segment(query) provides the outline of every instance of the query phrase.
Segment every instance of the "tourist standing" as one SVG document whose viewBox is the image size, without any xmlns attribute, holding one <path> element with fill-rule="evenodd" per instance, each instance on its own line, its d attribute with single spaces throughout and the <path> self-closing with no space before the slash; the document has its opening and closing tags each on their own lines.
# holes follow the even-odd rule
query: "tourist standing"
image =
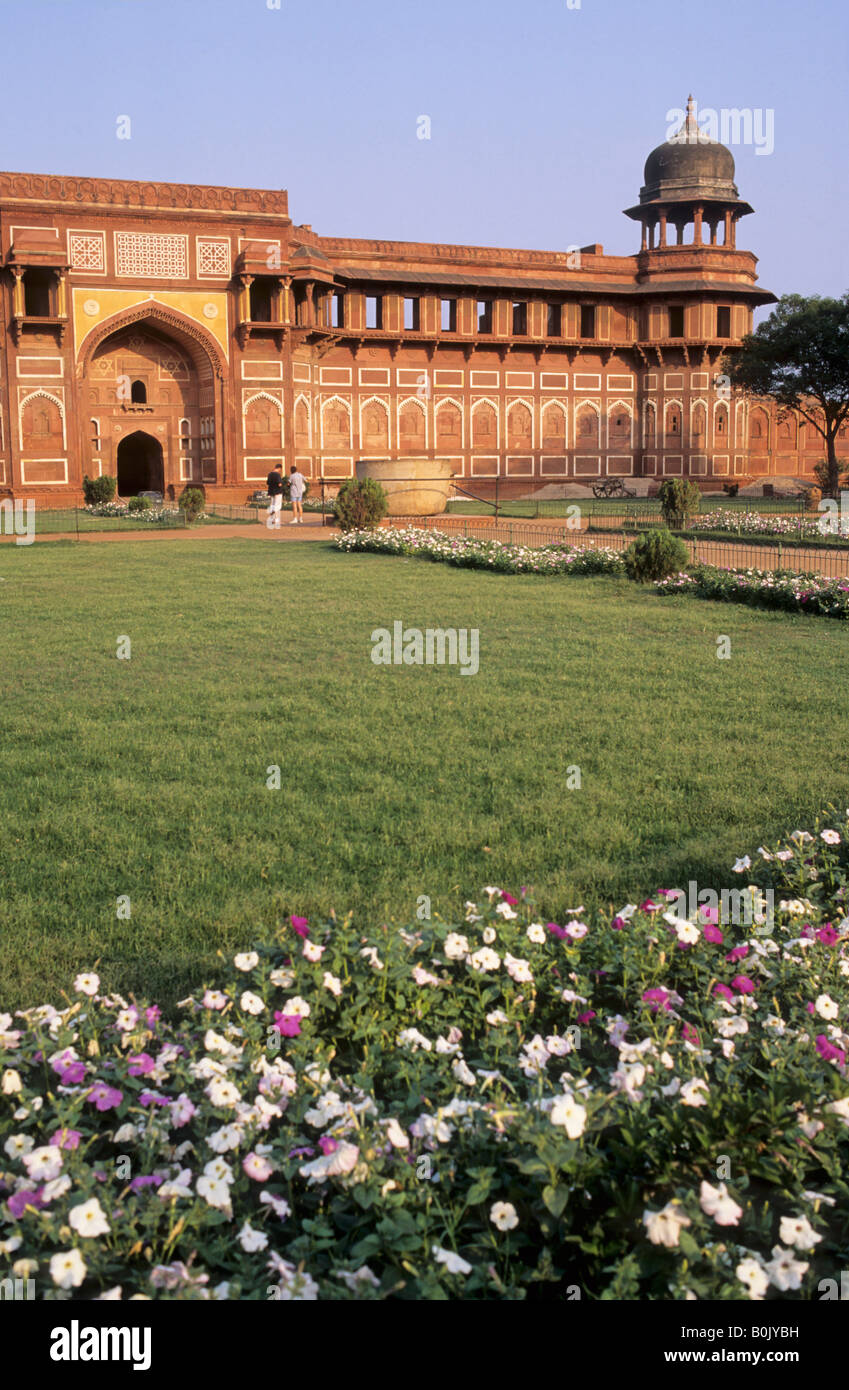
<svg viewBox="0 0 849 1390">
<path fill-rule="evenodd" d="M 293 508 L 293 521 L 289 524 L 303 524 L 303 500 L 306 484 L 305 478 L 298 470 L 296 465 L 292 465 L 290 470 L 289 487 L 289 493 Z"/>
<path fill-rule="evenodd" d="M 281 524 L 280 520 L 283 495 L 282 463 L 277 462 L 267 476 L 267 489 L 270 499 L 266 523 L 269 528 L 279 528 Z"/>
</svg>

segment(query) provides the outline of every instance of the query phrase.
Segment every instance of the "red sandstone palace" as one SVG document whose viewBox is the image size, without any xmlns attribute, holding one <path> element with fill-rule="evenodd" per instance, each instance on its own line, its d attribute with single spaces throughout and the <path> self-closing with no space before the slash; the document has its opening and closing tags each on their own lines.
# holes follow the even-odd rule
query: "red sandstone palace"
<svg viewBox="0 0 849 1390">
<path fill-rule="evenodd" d="M 607 256 L 600 245 L 544 252 L 323 237 L 290 221 L 286 192 L 0 173 L 0 275 L 4 323 L 0 343 L 0 495 L 35 498 L 38 505 L 70 505 L 80 500 L 82 475 L 116 474 L 121 496 L 153 488 L 172 498 L 191 482 L 218 500 L 244 501 L 279 459 L 315 479 L 350 476 L 358 457 L 439 457 L 454 460 L 458 483 L 472 491 L 490 491 L 495 477 L 510 492 L 532 492 L 548 484 L 587 483 L 608 475 L 655 479 L 684 474 L 715 490 L 725 481 L 807 474 L 822 455 L 821 437 L 799 419 L 780 419 L 770 404 L 728 395 L 716 378 L 721 356 L 751 329 L 753 309 L 776 298 L 756 285 L 756 256 L 737 246 L 737 222 L 753 209 L 738 196 L 730 151 L 701 137 L 691 109 L 678 137 L 649 154 L 639 202 L 625 213 L 641 225 L 641 248 L 635 256 Z"/>
</svg>

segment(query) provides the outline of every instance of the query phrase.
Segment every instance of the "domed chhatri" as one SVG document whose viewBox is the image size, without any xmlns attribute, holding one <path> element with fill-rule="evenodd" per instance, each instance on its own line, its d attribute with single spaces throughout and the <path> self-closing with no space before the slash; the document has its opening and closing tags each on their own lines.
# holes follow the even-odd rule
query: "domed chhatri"
<svg viewBox="0 0 849 1390">
<path fill-rule="evenodd" d="M 696 115 L 694 99 L 689 96 L 685 120 L 676 133 L 649 154 L 644 171 L 644 185 L 640 193 L 640 203 L 662 199 L 667 201 L 680 199 L 717 198 L 725 201 L 738 199 L 738 191 L 734 182 L 735 164 L 731 152 L 700 129 Z"/>
<path fill-rule="evenodd" d="M 693 245 L 703 245 L 703 227 L 709 228 L 709 246 L 736 250 L 736 221 L 754 210 L 739 195 L 735 180 L 735 163 L 731 152 L 699 127 L 693 95 L 688 98 L 685 118 L 678 130 L 649 154 L 644 167 L 644 182 L 637 205 L 625 210 L 626 215 L 642 224 L 642 251 L 668 250 L 667 226 L 676 228 L 676 246 L 685 245 L 684 228 L 690 224 L 694 227 Z M 719 243 L 718 230 L 722 225 L 725 239 Z"/>
</svg>

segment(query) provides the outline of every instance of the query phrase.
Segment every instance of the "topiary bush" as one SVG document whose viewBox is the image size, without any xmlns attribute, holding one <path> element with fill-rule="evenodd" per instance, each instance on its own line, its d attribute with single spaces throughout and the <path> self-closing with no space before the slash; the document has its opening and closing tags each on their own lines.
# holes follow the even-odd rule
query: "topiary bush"
<svg viewBox="0 0 849 1390">
<path fill-rule="evenodd" d="M 115 497 L 117 490 L 117 478 L 109 475 L 102 475 L 96 478 L 91 478 L 86 474 L 83 478 L 83 488 L 85 504 L 89 506 L 102 504 L 111 502 Z"/>
<path fill-rule="evenodd" d="M 684 527 L 690 516 L 697 514 L 700 508 L 701 494 L 697 486 L 688 480 L 681 478 L 671 478 L 663 481 L 659 488 L 658 495 L 665 521 L 668 526 Z"/>
<path fill-rule="evenodd" d="M 630 579 L 642 583 L 663 579 L 684 569 L 690 562 L 689 552 L 684 542 L 666 529 L 656 528 L 643 533 L 630 545 L 623 556 L 626 572 Z"/>
<path fill-rule="evenodd" d="M 152 506 L 150 498 L 139 496 L 134 496 L 129 499 L 127 505 L 128 512 L 133 513 L 140 513 L 150 510 Z"/>
<path fill-rule="evenodd" d="M 341 484 L 334 505 L 334 516 L 339 527 L 345 532 L 362 529 L 374 529 L 386 514 L 388 506 L 385 491 L 377 481 L 367 478 L 362 479 L 348 478 Z"/>
<path fill-rule="evenodd" d="M 186 487 L 179 498 L 178 507 L 183 512 L 187 524 L 191 524 L 198 519 L 205 509 L 205 498 L 202 490 L 195 487 Z"/>
</svg>

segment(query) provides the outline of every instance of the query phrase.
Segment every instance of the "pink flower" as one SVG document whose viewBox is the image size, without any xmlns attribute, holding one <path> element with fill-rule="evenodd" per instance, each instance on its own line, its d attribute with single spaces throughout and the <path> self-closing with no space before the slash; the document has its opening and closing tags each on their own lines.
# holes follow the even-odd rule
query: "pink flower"
<svg viewBox="0 0 849 1390">
<path fill-rule="evenodd" d="M 699 1036 L 695 1029 L 688 1023 L 684 1023 L 682 1029 L 682 1036 L 685 1041 L 697 1046 L 701 1045 Z"/>
<path fill-rule="evenodd" d="M 839 940 L 839 935 L 831 923 L 825 923 L 827 924 L 815 932 L 816 937 L 822 944 L 831 945 Z"/>
<path fill-rule="evenodd" d="M 98 1082 L 86 1095 L 86 1099 L 93 1101 L 98 1111 L 105 1111 L 117 1107 L 123 1101 L 123 1095 L 121 1091 L 102 1082 Z"/>
<path fill-rule="evenodd" d="M 323 1135 L 318 1139 L 319 1147 L 323 1155 L 326 1156 L 334 1152 L 338 1147 L 338 1141 L 327 1135 Z"/>
<path fill-rule="evenodd" d="M 825 1035 L 822 1034 L 817 1036 L 815 1043 L 816 1050 L 823 1059 L 827 1061 L 837 1061 L 844 1067 L 846 1063 L 846 1055 L 844 1051 L 832 1043 Z"/>
<path fill-rule="evenodd" d="M 243 1160 L 242 1166 L 247 1176 L 259 1182 L 266 1182 L 272 1175 L 273 1169 L 268 1159 L 251 1151 Z"/>
<path fill-rule="evenodd" d="M 621 916 L 617 915 L 612 919 L 611 926 L 613 930 L 622 930 L 625 925 L 625 921 Z"/>
<path fill-rule="evenodd" d="M 662 904 L 657 904 L 650 898 L 640 904 L 639 910 L 643 912 L 655 912 L 661 910 Z"/>
<path fill-rule="evenodd" d="M 300 1034 L 300 1017 L 296 1014 L 285 1014 L 277 1010 L 274 1014 L 275 1023 L 279 1031 L 282 1036 L 292 1037 Z"/>
<path fill-rule="evenodd" d="M 703 926 L 703 934 L 705 941 L 714 944 L 721 944 L 723 941 L 723 932 L 715 925 L 708 922 Z"/>
<path fill-rule="evenodd" d="M 732 989 L 742 994 L 754 993 L 756 987 L 753 981 L 746 976 L 738 975 L 731 981 Z"/>
<path fill-rule="evenodd" d="M 301 937 L 306 937 L 309 935 L 308 918 L 292 915 L 291 918 L 291 924 L 294 931 Z"/>
<path fill-rule="evenodd" d="M 134 1077 L 143 1076 L 154 1070 L 155 1066 L 154 1059 L 147 1052 L 143 1052 L 135 1056 L 129 1056 L 128 1074 Z"/>
<path fill-rule="evenodd" d="M 166 1106 L 170 1105 L 168 1098 L 156 1092 L 145 1090 L 139 1094 L 139 1103 L 144 1106 L 156 1105 L 157 1106 Z"/>
<path fill-rule="evenodd" d="M 547 930 L 561 940 L 568 938 L 568 932 L 557 924 L 553 922 L 547 923 Z"/>
<path fill-rule="evenodd" d="M 49 1141 L 51 1145 L 70 1150 L 76 1149 L 79 1145 L 81 1138 L 81 1132 L 71 1129 L 58 1129 Z"/>
<path fill-rule="evenodd" d="M 668 1003 L 670 997 L 669 992 L 661 987 L 646 990 L 641 997 L 643 1001 L 649 1004 L 653 1013 L 659 1012 L 657 1010 L 667 1011 L 669 1006 Z"/>
<path fill-rule="evenodd" d="M 699 909 L 699 915 L 703 923 L 707 923 L 713 925 L 718 925 L 718 909 L 710 906 L 701 906 Z"/>
<path fill-rule="evenodd" d="M 583 1024 L 587 1023 L 597 1016 L 595 1011 L 586 1011 L 577 1017 L 577 1024 Z"/>
<path fill-rule="evenodd" d="M 805 1006 L 806 1011 L 811 1015 L 814 1015 L 815 1011 L 815 1007 L 813 1002 L 807 1002 Z"/>
<path fill-rule="evenodd" d="M 733 991 L 726 985 L 722 983 L 717 983 L 714 987 L 714 994 L 726 999 L 730 1001 L 733 997 Z"/>
<path fill-rule="evenodd" d="M 744 958 L 748 953 L 749 948 L 747 944 L 743 944 L 734 948 L 726 955 L 725 960 L 732 964 Z"/>
<path fill-rule="evenodd" d="M 516 897 L 512 896 L 506 892 L 502 891 L 501 896 L 501 900 L 510 906 L 515 907 L 519 901 Z"/>
</svg>

